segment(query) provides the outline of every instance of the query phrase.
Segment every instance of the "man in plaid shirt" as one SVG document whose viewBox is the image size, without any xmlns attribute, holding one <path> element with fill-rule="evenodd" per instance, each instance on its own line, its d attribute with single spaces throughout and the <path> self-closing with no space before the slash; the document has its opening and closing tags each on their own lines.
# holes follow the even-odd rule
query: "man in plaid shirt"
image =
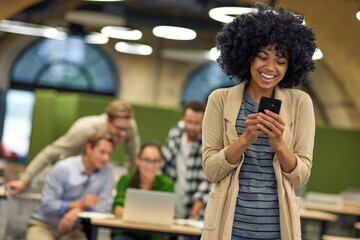
<svg viewBox="0 0 360 240">
<path fill-rule="evenodd" d="M 211 186 L 204 174 L 202 164 L 202 139 L 201 135 L 202 121 L 205 109 L 205 103 L 197 101 L 190 101 L 185 105 L 182 120 L 178 122 L 176 126 L 171 129 L 165 144 L 162 148 L 162 153 L 165 161 L 162 170 L 163 173 L 173 179 L 175 183 L 175 192 L 177 197 L 175 217 L 180 218 L 198 219 L 203 216 L 203 210 L 208 198 Z"/>
</svg>

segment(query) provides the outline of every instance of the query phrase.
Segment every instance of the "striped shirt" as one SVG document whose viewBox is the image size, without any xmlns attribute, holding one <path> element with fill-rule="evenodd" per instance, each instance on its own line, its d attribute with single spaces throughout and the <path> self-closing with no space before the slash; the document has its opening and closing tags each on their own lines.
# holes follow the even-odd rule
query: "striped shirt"
<svg viewBox="0 0 360 240">
<path fill-rule="evenodd" d="M 273 166 L 274 151 L 269 145 L 268 136 L 264 134 L 259 136 L 256 142 L 249 147 L 245 152 L 245 158 L 239 174 L 239 190 L 236 205 L 232 234 L 239 237 L 254 239 L 273 239 L 280 238 L 279 207 L 278 201 L 277 184 Z M 256 113 L 258 109 L 258 104 L 250 96 L 246 89 L 245 89 L 241 107 L 236 122 L 236 129 L 239 136 L 244 133 L 246 117 L 250 114 Z"/>
<path fill-rule="evenodd" d="M 212 186 L 205 176 L 202 165 L 202 137 L 200 133 L 197 140 L 192 145 L 187 159 L 186 160 L 186 176 L 187 190 L 184 194 L 185 197 L 181 199 L 177 199 L 177 201 L 181 201 L 186 207 L 186 211 L 180 216 L 175 217 L 188 218 L 191 214 L 192 206 L 194 202 L 201 200 L 206 204 L 208 199 L 209 193 Z M 185 125 L 183 121 L 179 121 L 170 131 L 166 141 L 162 148 L 162 152 L 164 160 L 164 164 L 162 168 L 162 173 L 173 179 L 176 185 L 178 178 L 178 168 L 176 159 L 181 150 L 181 139 L 185 131 Z M 203 218 L 203 211 L 201 211 L 200 218 Z"/>
</svg>

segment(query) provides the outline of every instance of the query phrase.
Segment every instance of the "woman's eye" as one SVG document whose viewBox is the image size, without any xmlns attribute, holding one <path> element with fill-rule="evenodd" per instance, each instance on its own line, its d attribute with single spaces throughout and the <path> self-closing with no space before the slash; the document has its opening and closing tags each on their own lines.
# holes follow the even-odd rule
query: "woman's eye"
<svg viewBox="0 0 360 240">
<path fill-rule="evenodd" d="M 266 60 L 266 57 L 260 56 L 257 57 L 260 58 L 262 60 Z"/>
<path fill-rule="evenodd" d="M 285 62 L 278 62 L 279 65 L 285 65 L 287 63 Z"/>
</svg>

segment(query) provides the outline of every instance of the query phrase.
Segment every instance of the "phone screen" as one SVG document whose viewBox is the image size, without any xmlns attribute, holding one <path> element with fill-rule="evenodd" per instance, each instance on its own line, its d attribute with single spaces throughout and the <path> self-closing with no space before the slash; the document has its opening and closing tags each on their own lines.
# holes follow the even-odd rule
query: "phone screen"
<svg viewBox="0 0 360 240">
<path fill-rule="evenodd" d="M 264 112 L 265 109 L 269 110 L 277 114 L 279 114 L 281 106 L 281 100 L 272 98 L 262 97 L 261 97 L 259 106 L 258 111 L 259 112 Z"/>
</svg>

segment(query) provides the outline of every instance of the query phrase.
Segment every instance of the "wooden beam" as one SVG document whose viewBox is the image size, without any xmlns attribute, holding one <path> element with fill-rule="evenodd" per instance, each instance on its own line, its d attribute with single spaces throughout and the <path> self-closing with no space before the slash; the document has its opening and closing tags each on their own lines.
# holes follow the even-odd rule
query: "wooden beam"
<svg viewBox="0 0 360 240">
<path fill-rule="evenodd" d="M 31 6 L 44 0 L 10 0 L 12 1 L 7 1 L 7 3 L 2 5 L 0 9 L 0 19 L 8 19 L 12 17 L 14 15 Z"/>
</svg>

